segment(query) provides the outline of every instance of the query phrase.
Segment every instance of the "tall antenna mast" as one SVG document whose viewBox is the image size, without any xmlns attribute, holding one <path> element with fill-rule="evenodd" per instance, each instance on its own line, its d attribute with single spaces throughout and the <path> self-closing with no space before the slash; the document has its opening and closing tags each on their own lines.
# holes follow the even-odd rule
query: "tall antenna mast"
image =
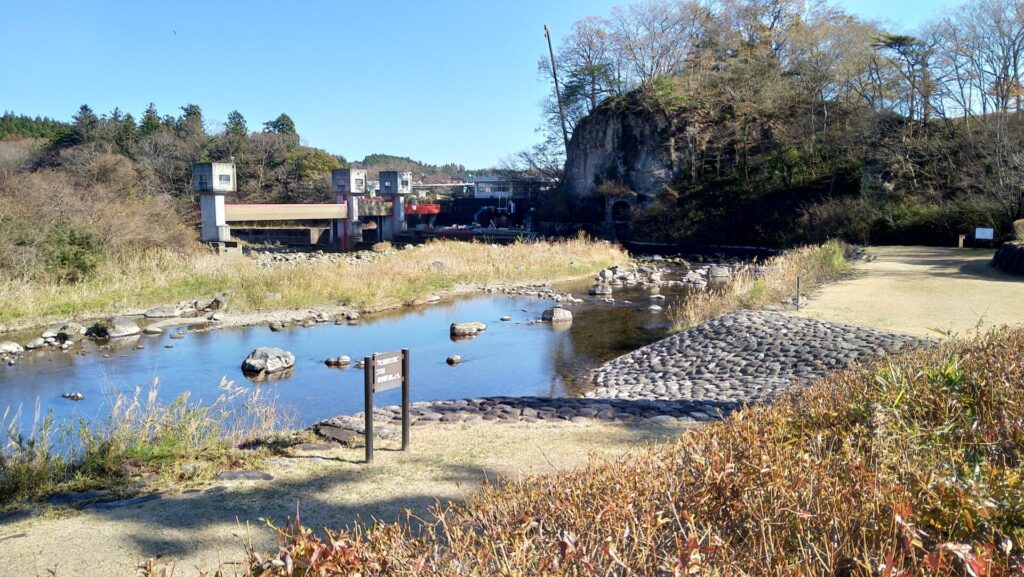
<svg viewBox="0 0 1024 577">
<path fill-rule="evenodd" d="M 554 82 L 554 88 L 559 115 L 565 149 L 567 152 L 569 139 L 566 127 L 563 107 L 561 99 L 556 66 L 549 30 L 545 23 L 544 28 L 545 36 L 547 40 L 549 51 L 552 74 Z"/>
</svg>

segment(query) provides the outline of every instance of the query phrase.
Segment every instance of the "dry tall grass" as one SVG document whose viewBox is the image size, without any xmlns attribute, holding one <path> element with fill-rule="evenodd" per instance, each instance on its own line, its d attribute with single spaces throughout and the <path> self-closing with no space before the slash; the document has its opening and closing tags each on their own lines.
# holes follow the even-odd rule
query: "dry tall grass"
<svg viewBox="0 0 1024 577">
<path fill-rule="evenodd" d="M 105 419 L 64 424 L 56 431 L 51 416 L 40 417 L 38 410 L 32 427 L 26 432 L 19 427 L 20 415 L 4 413 L 3 423 L 8 437 L 6 445 L 0 448 L 0 507 L 63 490 L 106 489 L 118 493 L 128 492 L 130 483 L 143 476 L 156 476 L 167 482 L 202 480 L 222 469 L 244 462 L 257 461 L 267 455 L 258 451 L 239 451 L 240 447 L 252 442 L 274 439 L 289 425 L 273 398 L 259 387 L 240 386 L 226 379 L 221 379 L 218 397 L 208 402 L 191 399 L 185 392 L 168 404 L 157 399 L 158 382 L 146 390 L 137 387 L 133 394 L 116 393 L 111 396 L 109 412 Z M 58 431 L 64 448 L 57 450 L 51 440 Z"/>
<path fill-rule="evenodd" d="M 628 259 L 628 255 L 612 244 L 580 238 L 555 242 L 521 243 L 504 246 L 439 240 L 410 250 L 401 250 L 367 262 L 307 265 L 276 269 L 261 269 L 252 259 L 240 257 L 220 257 L 210 254 L 188 256 L 168 251 L 152 251 L 136 258 L 110 259 L 86 280 L 76 283 L 38 282 L 0 278 L 0 323 L 37 323 L 62 317 L 109 313 L 123 309 L 197 298 L 228 291 L 231 310 L 242 311 L 344 304 L 362 308 L 384 308 L 467 284 L 551 281 L 582 277 Z M 280 294 L 280 300 L 266 301 L 267 293 Z"/>
<path fill-rule="evenodd" d="M 964 575 L 1021 575 L 1024 570 L 1024 421 L 1020 418 L 1024 399 L 1024 329 L 1017 328 L 881 361 L 872 367 L 847 370 L 771 404 L 744 409 L 724 421 L 685 433 L 677 442 L 616 462 L 597 461 L 577 471 L 500 482 L 466 504 L 449 504 L 422 521 L 366 526 L 319 535 L 295 522 L 278 532 L 280 550 L 265 556 L 251 550 L 248 574 L 261 577 L 312 575 L 574 575 L 832 575 L 847 576 Z"/>
<path fill-rule="evenodd" d="M 708 290 L 691 294 L 678 306 L 670 309 L 669 313 L 678 328 L 687 328 L 739 309 L 759 309 L 771 304 L 777 304 L 796 295 L 797 277 L 801 280 L 801 290 L 803 294 L 826 282 L 838 279 L 850 266 L 845 257 L 845 245 L 832 241 L 819 246 L 812 246 L 793 249 L 770 259 L 765 264 L 765 272 L 758 276 L 750 269 L 741 269 L 722 290 Z"/>
</svg>

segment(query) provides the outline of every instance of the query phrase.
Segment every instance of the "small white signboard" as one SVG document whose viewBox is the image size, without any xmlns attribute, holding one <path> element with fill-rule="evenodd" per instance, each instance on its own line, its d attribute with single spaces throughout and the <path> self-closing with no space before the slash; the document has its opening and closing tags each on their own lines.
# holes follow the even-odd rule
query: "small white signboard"
<svg viewBox="0 0 1024 577">
<path fill-rule="evenodd" d="M 994 240 L 994 228 L 976 228 L 975 233 L 975 240 Z"/>
</svg>

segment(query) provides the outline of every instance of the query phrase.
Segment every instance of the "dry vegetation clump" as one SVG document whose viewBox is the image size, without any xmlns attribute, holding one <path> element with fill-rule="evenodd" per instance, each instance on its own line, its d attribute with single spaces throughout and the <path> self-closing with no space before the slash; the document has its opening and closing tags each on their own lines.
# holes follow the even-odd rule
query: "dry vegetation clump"
<svg viewBox="0 0 1024 577">
<path fill-rule="evenodd" d="M 127 158 L 94 148 L 76 148 L 59 156 L 60 169 L 47 168 L 34 171 L 23 170 L 29 163 L 40 162 L 38 146 L 31 141 L 0 141 L 0 282 L 68 283 L 86 279 L 106 261 L 132 258 L 149 249 L 161 249 L 181 254 L 196 250 L 198 246 L 195 231 L 183 224 L 169 196 L 147 194 L 137 190 L 139 179 L 135 166 Z"/>
<path fill-rule="evenodd" d="M 515 283 L 564 280 L 594 274 L 601 269 L 628 260 L 628 255 L 612 244 L 580 238 L 554 242 L 520 243 L 504 246 L 454 241 L 435 241 L 412 250 L 393 251 L 371 260 L 348 263 L 326 263 L 265 270 L 250 258 L 221 257 L 210 254 L 185 255 L 165 250 L 148 251 L 129 257 L 108 259 L 98 264 L 89 277 L 76 283 L 26 282 L 0 276 L 0 323 L 30 320 L 40 321 L 73 315 L 110 313 L 120 309 L 193 299 L 222 292 L 228 293 L 230 310 L 245 311 L 344 304 L 368 310 L 395 306 L 437 292 L 449 291 L 461 285 L 488 283 Z M 269 293 L 280 295 L 280 299 L 266 300 Z"/>
<path fill-rule="evenodd" d="M 821 284 L 837 279 L 851 267 L 845 257 L 846 245 L 834 240 L 821 245 L 796 248 L 766 261 L 763 274 L 756 274 L 750 269 L 739 270 L 725 288 L 692 293 L 677 307 L 672 308 L 669 312 L 678 329 L 687 328 L 739 309 L 760 309 L 795 297 L 798 277 L 801 283 L 801 291 L 805 294 Z"/>
<path fill-rule="evenodd" d="M 273 397 L 259 387 L 241 386 L 222 378 L 217 398 L 205 403 L 184 393 L 169 403 L 158 402 L 156 381 L 147 391 L 137 387 L 133 394 L 115 393 L 110 400 L 110 410 L 105 419 L 84 420 L 55 427 L 51 414 L 41 417 L 37 411 L 35 421 L 27 431 L 20 427 L 20 414 L 4 411 L 2 423 L 7 435 L 7 443 L 0 447 L 0 508 L 66 490 L 106 489 L 117 495 L 132 494 L 132 483 L 144 477 L 157 483 L 178 484 L 204 480 L 221 470 L 244 464 L 254 465 L 267 456 L 267 450 L 241 450 L 242 446 L 258 444 L 266 449 L 273 446 L 273 441 L 286 436 L 288 423 Z"/>
<path fill-rule="evenodd" d="M 311 575 L 941 575 L 1020 575 L 1024 568 L 1024 468 L 1022 464 L 1024 384 L 1024 329 L 1016 328 L 891 358 L 869 367 L 846 370 L 771 404 L 747 408 L 723 421 L 685 433 L 677 441 L 616 461 L 596 461 L 577 471 L 500 482 L 467 503 L 441 506 L 428 518 L 316 534 L 296 521 L 278 530 L 279 552 L 263 555 L 250 550 L 248 574 L 261 577 Z"/>
</svg>

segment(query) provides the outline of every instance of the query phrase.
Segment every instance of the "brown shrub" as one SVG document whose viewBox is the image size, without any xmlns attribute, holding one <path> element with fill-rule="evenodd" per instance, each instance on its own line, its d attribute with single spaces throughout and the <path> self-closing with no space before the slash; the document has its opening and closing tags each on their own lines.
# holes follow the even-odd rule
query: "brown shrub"
<svg viewBox="0 0 1024 577">
<path fill-rule="evenodd" d="M 136 194 L 125 188 L 133 170 L 123 157 L 103 155 L 95 158 L 97 182 L 84 184 L 79 177 L 63 171 L 45 170 L 29 173 L 21 171 L 0 182 L 0 277 L 15 278 L 47 277 L 47 255 L 61 247 L 51 245 L 60 236 L 52 233 L 57 228 L 72 230 L 98 240 L 98 250 L 108 257 L 118 258 L 154 248 L 188 251 L 197 246 L 195 232 L 183 224 L 167 198 Z"/>
<path fill-rule="evenodd" d="M 356 527 L 319 537 L 296 521 L 278 530 L 279 552 L 265 556 L 250 550 L 248 574 L 257 576 L 334 575 L 1019 575 L 1024 568 L 1024 482 L 1020 451 L 1024 438 L 1020 409 L 1024 401 L 1024 329 L 1018 328 L 891 358 L 869 367 L 846 370 L 770 404 L 744 409 L 724 421 L 685 433 L 678 441 L 617 461 L 595 461 L 580 470 L 500 482 L 469 502 L 439 507 L 430 519 Z"/>
</svg>

